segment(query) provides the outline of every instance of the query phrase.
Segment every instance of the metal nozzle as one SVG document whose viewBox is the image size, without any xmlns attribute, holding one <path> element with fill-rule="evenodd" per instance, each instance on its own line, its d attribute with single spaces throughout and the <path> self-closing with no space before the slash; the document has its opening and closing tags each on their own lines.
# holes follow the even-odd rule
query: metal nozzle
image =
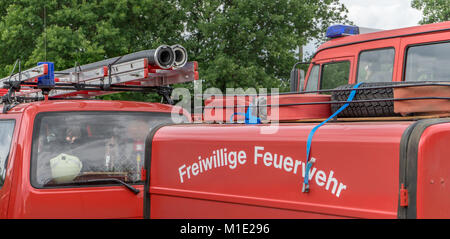
<svg viewBox="0 0 450 239">
<path fill-rule="evenodd" d="M 175 53 L 171 47 L 166 45 L 160 45 L 155 51 L 153 60 L 154 62 L 150 61 L 149 64 L 155 64 L 161 68 L 163 69 L 167 69 L 171 67 L 175 64 Z"/>
<path fill-rule="evenodd" d="M 182 67 L 186 64 L 187 60 L 187 53 L 186 49 L 182 46 L 178 44 L 171 46 L 172 49 L 175 55 L 175 60 L 173 66 L 174 68 L 178 68 Z"/>
</svg>

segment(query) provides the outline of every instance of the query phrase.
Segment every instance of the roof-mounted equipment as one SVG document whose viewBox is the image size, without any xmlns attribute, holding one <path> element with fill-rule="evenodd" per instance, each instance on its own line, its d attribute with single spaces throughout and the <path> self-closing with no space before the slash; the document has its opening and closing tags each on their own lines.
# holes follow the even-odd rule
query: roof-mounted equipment
<svg viewBox="0 0 450 239">
<path fill-rule="evenodd" d="M 49 97 L 64 99 L 68 97 L 73 98 L 89 98 L 123 91 L 148 92 L 155 92 L 163 96 L 166 102 L 170 103 L 171 84 L 190 82 L 198 79 L 197 62 L 187 62 L 187 51 L 180 45 L 169 46 L 163 45 L 155 49 L 142 51 L 71 68 L 61 71 L 54 71 L 55 67 L 52 62 L 40 62 L 37 66 L 27 70 L 21 71 L 20 60 L 16 61 L 13 72 L 18 64 L 19 72 L 11 75 L 0 80 L 0 88 L 9 89 L 3 91 L 2 103 L 6 105 L 12 105 L 20 99 L 42 99 Z"/>
<path fill-rule="evenodd" d="M 178 44 L 171 46 L 175 56 L 174 64 L 174 68 L 178 68 L 183 66 L 186 64 L 187 60 L 187 53 L 186 49 L 182 46 Z"/>
<path fill-rule="evenodd" d="M 359 32 L 359 27 L 355 26 L 343 25 L 334 25 L 327 28 L 326 35 L 327 38 L 334 38 L 351 35 L 357 35 L 361 32 Z"/>
</svg>

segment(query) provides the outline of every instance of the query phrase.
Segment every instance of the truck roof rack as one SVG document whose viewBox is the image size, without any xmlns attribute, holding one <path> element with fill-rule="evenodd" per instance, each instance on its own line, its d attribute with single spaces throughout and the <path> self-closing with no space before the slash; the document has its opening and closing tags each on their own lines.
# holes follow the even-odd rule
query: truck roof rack
<svg viewBox="0 0 450 239">
<path fill-rule="evenodd" d="M 191 82 L 199 79 L 197 62 L 187 62 L 187 54 L 185 49 L 180 45 L 169 46 L 163 45 L 155 49 L 142 51 L 100 61 L 55 72 L 53 62 L 39 62 L 37 66 L 26 70 L 21 70 L 20 58 L 16 61 L 10 76 L 0 79 L 0 88 L 1 102 L 4 106 L 4 113 L 16 104 L 25 101 L 48 99 L 48 97 L 64 99 L 73 98 L 89 98 L 123 91 L 144 92 L 156 92 L 164 97 L 166 103 L 173 103 L 170 98 L 171 89 L 170 85 L 178 83 Z M 18 72 L 13 74 L 17 66 Z"/>
<path fill-rule="evenodd" d="M 450 111 L 450 81 L 424 81 L 422 82 L 377 82 L 363 83 L 359 88 L 353 88 L 355 84 L 344 85 L 333 89 L 293 92 L 285 92 L 273 94 L 235 94 L 223 96 L 212 94 L 203 94 L 202 97 L 209 97 L 205 102 L 204 106 L 194 106 L 195 110 L 201 110 L 205 112 L 203 120 L 210 122 L 223 122 L 227 123 L 246 122 L 247 118 L 239 120 L 230 116 L 235 114 L 242 115 L 250 110 L 260 117 L 262 122 L 278 121 L 283 122 L 291 122 L 308 121 L 327 118 L 332 113 L 337 112 L 342 105 L 349 106 L 339 114 L 340 118 L 354 118 L 385 117 L 398 117 L 428 115 L 449 117 Z M 349 102 L 348 97 L 353 90 L 356 96 Z M 271 108 L 276 108 L 275 113 L 267 114 Z"/>
</svg>

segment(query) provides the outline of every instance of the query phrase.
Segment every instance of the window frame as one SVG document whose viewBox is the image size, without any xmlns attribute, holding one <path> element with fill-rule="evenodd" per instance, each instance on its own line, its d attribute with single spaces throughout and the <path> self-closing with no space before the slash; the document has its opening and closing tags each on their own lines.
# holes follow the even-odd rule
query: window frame
<svg viewBox="0 0 450 239">
<path fill-rule="evenodd" d="M 15 136 L 17 122 L 16 119 L 12 118 L 2 118 L 1 120 L 0 118 L 0 122 L 5 121 L 12 121 L 13 123 L 13 129 L 10 142 L 8 154 L 6 158 L 4 163 L 5 175 L 4 174 L 5 179 L 4 178 L 3 183 L 0 183 L 0 189 L 2 189 L 5 184 L 5 180 L 6 181 L 8 168 L 9 160 L 12 156 L 13 140 L 14 142 Z"/>
<path fill-rule="evenodd" d="M 364 50 L 359 51 L 357 61 L 356 68 L 355 83 L 359 83 L 358 78 L 359 80 L 359 70 L 361 54 L 365 52 L 377 51 L 381 50 L 392 49 L 394 50 L 393 59 L 393 67 L 391 81 L 388 82 L 393 82 L 394 80 L 395 69 L 396 53 L 396 47 L 394 46 L 388 46 L 386 47 L 377 48 Z"/>
<path fill-rule="evenodd" d="M 171 116 L 171 112 L 131 111 L 107 111 L 97 110 L 95 111 L 56 111 L 40 112 L 36 114 L 33 120 L 33 130 L 31 140 L 31 149 L 29 161 L 30 162 L 29 173 L 29 182 L 32 187 L 36 189 L 43 190 L 66 189 L 76 189 L 98 187 L 123 187 L 119 184 L 105 183 L 100 183 L 81 185 L 58 185 L 46 186 L 36 185 L 36 182 L 33 178 L 33 176 L 37 176 L 36 173 L 37 168 L 33 159 L 36 155 L 37 151 L 34 141 L 38 138 L 39 130 L 38 124 L 43 116 L 50 114 L 56 115 L 60 114 L 81 113 L 88 115 L 90 114 L 95 115 L 99 113 L 110 114 L 114 114 L 118 115 L 121 114 L 126 115 L 130 114 L 143 115 L 156 114 L 163 115 L 167 115 L 170 120 Z M 134 186 L 137 185 L 144 185 L 145 181 L 139 181 L 137 182 L 126 182 L 126 183 Z M 144 165 L 145 163 L 145 155 L 143 155 Z M 184 115 L 180 115 L 184 117 Z"/>
<path fill-rule="evenodd" d="M 446 43 L 450 43 L 450 40 L 441 40 L 437 41 L 431 42 L 415 43 L 406 45 L 404 49 L 403 61 L 402 74 L 401 80 L 402 82 L 406 82 L 406 69 L 408 54 L 409 49 L 412 47 L 429 45 Z M 411 81 L 409 82 L 413 82 L 415 81 Z"/>
<path fill-rule="evenodd" d="M 342 59 L 344 60 L 333 61 L 325 62 L 320 65 L 320 69 L 319 82 L 318 89 L 321 90 L 322 90 L 323 78 L 323 72 L 325 65 L 337 64 L 338 63 L 347 62 L 349 63 L 348 74 L 348 79 L 346 83 L 347 84 L 349 84 L 349 80 L 351 79 L 351 71 L 352 63 L 350 59 Z"/>
</svg>

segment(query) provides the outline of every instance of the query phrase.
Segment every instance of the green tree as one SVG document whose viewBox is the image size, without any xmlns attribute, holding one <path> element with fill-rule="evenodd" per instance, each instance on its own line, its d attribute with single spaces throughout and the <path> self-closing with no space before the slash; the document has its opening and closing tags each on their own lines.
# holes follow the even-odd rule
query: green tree
<svg viewBox="0 0 450 239">
<path fill-rule="evenodd" d="M 450 4 L 449 0 L 413 0 L 411 4 L 412 7 L 422 11 L 423 13 L 423 17 L 421 21 L 418 23 L 422 24 L 426 24 L 439 22 L 448 21 L 450 20 Z"/>
<path fill-rule="evenodd" d="M 9 73 L 15 60 L 20 57 L 25 67 L 35 66 L 37 62 L 46 60 L 55 62 L 56 70 L 62 70 L 73 66 L 77 63 L 84 64 L 145 49 L 151 49 L 163 44 L 173 44 L 179 41 L 183 28 L 182 20 L 183 16 L 171 1 L 147 0 L 98 0 L 94 1 L 76 0 L 17 0 L 15 1 L 1 1 L 0 6 L 0 12 L 4 12 L 0 20 L 0 51 L 3 55 L 0 59 L 0 74 L 4 76 Z"/>
<path fill-rule="evenodd" d="M 224 92 L 226 88 L 249 87 L 261 88 L 281 87 L 283 91 L 289 88 L 288 80 L 291 68 L 298 59 L 298 53 L 296 49 L 314 38 L 322 37 L 325 30 L 332 22 L 345 22 L 347 9 L 336 0 L 327 0 L 323 1 L 313 0 L 229 0 L 203 1 L 179 0 L 177 1 L 186 14 L 186 46 L 190 50 L 191 58 L 199 61 L 200 77 L 204 79 L 206 87 L 217 87 Z"/>
<path fill-rule="evenodd" d="M 264 88 L 279 87 L 288 89 L 288 80 L 291 67 L 299 58 L 297 49 L 313 39 L 323 37 L 326 27 L 333 23 L 345 23 L 347 9 L 337 0 L 148 0 L 47 0 L 5 0 L 0 3 L 0 48 L 2 55 L 0 59 L 0 76 L 8 75 L 16 59 L 20 57 L 24 67 L 34 66 L 37 62 L 46 60 L 55 62 L 56 71 L 72 67 L 77 63 L 81 65 L 92 62 L 145 49 L 154 49 L 159 45 L 181 43 L 188 51 L 190 60 L 199 61 L 200 78 L 204 81 L 204 87 L 216 87 L 224 90 L 229 87 L 260 87 Z M 106 97 L 110 99 L 142 99 L 134 94 L 129 93 Z M 149 96 L 145 99 L 155 99 Z"/>
</svg>

